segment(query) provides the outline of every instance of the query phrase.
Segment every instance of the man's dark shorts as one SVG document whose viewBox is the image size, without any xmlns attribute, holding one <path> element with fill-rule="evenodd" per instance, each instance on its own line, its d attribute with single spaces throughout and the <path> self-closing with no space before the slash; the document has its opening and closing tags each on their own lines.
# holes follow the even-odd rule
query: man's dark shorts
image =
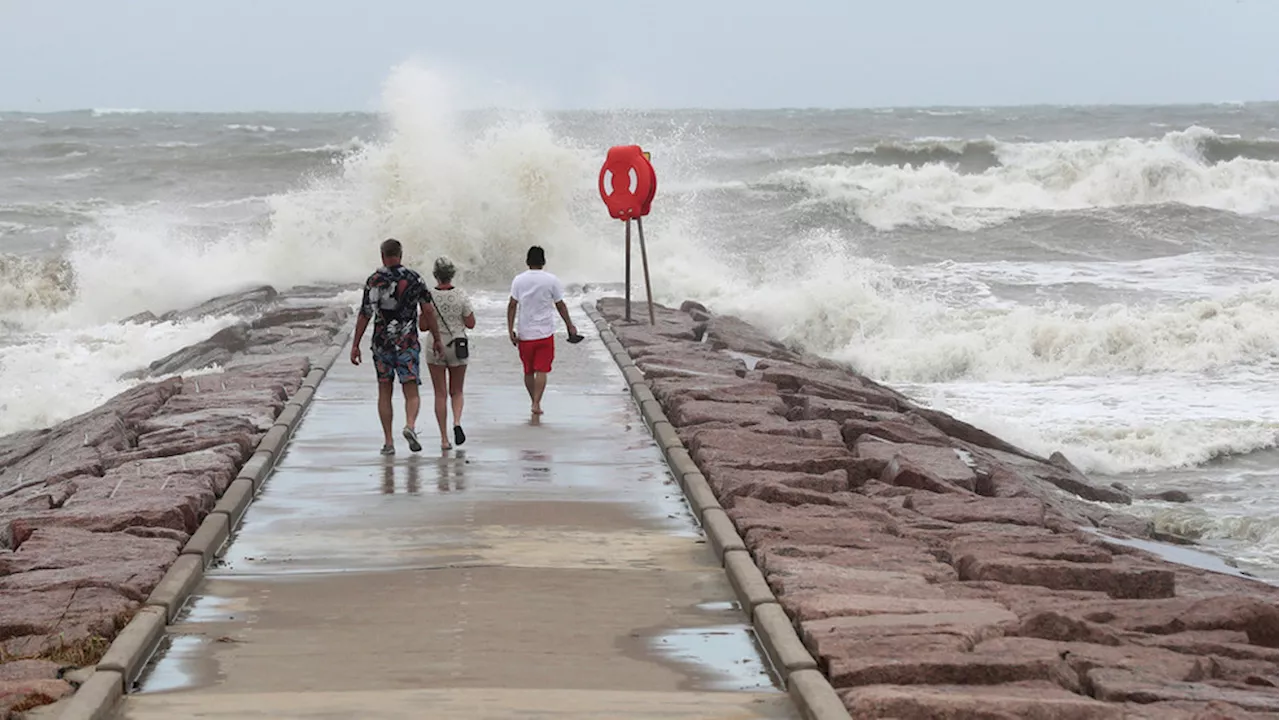
<svg viewBox="0 0 1280 720">
<path fill-rule="evenodd" d="M 397 376 L 402 384 L 413 382 L 421 385 L 420 372 L 420 351 L 416 348 L 390 348 L 373 350 L 373 359 L 378 382 L 392 382 Z"/>
</svg>

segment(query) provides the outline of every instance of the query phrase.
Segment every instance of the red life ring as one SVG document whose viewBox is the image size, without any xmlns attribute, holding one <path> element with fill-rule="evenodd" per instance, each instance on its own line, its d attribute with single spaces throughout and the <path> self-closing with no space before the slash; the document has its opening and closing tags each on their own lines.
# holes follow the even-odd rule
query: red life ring
<svg viewBox="0 0 1280 720">
<path fill-rule="evenodd" d="M 599 176 L 598 187 L 601 197 L 613 218 L 624 220 L 647 215 L 656 192 L 656 176 L 652 166 L 645 154 L 638 145 L 613 146 L 608 152 Z"/>
</svg>

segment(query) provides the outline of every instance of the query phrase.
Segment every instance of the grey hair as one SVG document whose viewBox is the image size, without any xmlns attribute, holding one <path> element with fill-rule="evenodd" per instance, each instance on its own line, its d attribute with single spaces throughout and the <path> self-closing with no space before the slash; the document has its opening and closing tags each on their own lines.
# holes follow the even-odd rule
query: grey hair
<svg viewBox="0 0 1280 720">
<path fill-rule="evenodd" d="M 434 277 L 442 282 L 447 282 L 452 280 L 456 273 L 456 268 L 453 262 L 446 257 L 441 256 L 436 259 L 434 263 L 433 272 Z"/>
</svg>

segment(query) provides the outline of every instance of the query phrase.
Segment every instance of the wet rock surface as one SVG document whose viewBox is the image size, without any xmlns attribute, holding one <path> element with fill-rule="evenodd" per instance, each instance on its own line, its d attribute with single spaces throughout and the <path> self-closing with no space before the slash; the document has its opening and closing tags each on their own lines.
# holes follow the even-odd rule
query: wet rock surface
<svg viewBox="0 0 1280 720">
<path fill-rule="evenodd" d="M 597 305 L 641 371 L 802 638 L 854 718 L 1274 718 L 1277 710 L 1277 589 L 1258 580 L 1182 565 L 1106 538 L 1158 540 L 1148 522 L 1127 512 L 1133 497 L 1125 488 L 1091 480 L 1059 453 L 1043 458 L 837 365 L 774 341 L 739 318 L 723 317 L 691 300 L 677 309 L 658 307 L 656 328 L 639 312 L 626 324 L 620 299 L 605 299 Z"/>
<path fill-rule="evenodd" d="M 51 427 L 0 437 L 0 716 L 52 702 L 73 691 L 62 671 L 95 663 L 143 603 L 252 453 L 314 364 L 353 323 L 352 310 L 329 301 L 339 290 L 308 288 L 283 293 L 266 286 L 214 299 L 192 309 L 167 313 L 160 322 L 233 314 L 241 321 L 134 374 L 140 382 L 92 410 Z M 148 313 L 128 322 L 156 321 Z M 173 373 L 202 371 L 182 378 Z"/>
</svg>

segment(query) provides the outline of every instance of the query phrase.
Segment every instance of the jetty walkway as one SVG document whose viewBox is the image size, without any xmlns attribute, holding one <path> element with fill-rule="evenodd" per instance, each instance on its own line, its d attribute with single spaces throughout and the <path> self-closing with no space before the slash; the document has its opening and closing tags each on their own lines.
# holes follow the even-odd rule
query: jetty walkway
<svg viewBox="0 0 1280 720">
<path fill-rule="evenodd" d="M 211 565 L 184 613 L 166 629 L 165 644 L 113 715 L 122 720 L 190 718 L 536 718 L 799 718 L 794 705 L 769 670 L 718 560 L 701 533 L 607 350 L 594 339 L 597 331 L 577 307 L 574 320 L 590 340 L 574 347 L 561 342 L 540 420 L 531 418 L 515 352 L 505 340 L 502 307 L 481 310 L 466 387 L 466 444 L 449 452 L 437 450 L 430 383 L 424 383 L 419 432 L 425 449 L 413 454 L 399 437 L 395 457 L 381 457 L 372 365 L 353 366 L 340 355 L 220 560 Z M 403 406 L 396 392 L 396 428 L 403 425 Z"/>
</svg>

